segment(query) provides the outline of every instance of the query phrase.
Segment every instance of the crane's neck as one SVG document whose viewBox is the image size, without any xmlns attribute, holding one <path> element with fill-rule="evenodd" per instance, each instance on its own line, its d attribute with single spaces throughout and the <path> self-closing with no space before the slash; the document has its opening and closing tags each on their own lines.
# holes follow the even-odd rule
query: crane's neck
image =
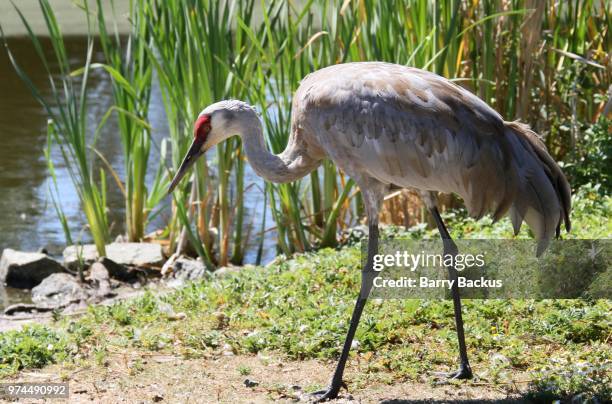
<svg viewBox="0 0 612 404">
<path fill-rule="evenodd" d="M 277 183 L 283 183 L 295 181 L 303 177 L 316 168 L 319 164 L 321 160 L 315 159 L 308 155 L 306 145 L 302 142 L 300 142 L 294 130 L 290 135 L 287 146 L 283 152 L 277 155 L 270 152 L 265 145 L 261 121 L 254 111 L 244 111 L 243 114 L 247 115 L 241 121 L 239 130 L 242 140 L 244 149 L 248 160 L 255 172 L 266 180 Z"/>
</svg>

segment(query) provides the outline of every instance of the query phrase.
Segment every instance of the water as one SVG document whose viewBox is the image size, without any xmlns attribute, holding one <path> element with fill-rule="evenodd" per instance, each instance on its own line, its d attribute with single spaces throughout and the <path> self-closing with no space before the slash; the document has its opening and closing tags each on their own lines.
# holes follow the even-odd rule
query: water
<svg viewBox="0 0 612 404">
<path fill-rule="evenodd" d="M 48 193 L 48 188 L 51 183 L 44 154 L 46 143 L 46 114 L 14 71 L 3 48 L 0 52 L 0 249 L 9 248 L 30 251 L 46 248 L 52 256 L 60 256 L 66 243 L 64 235 Z M 68 218 L 73 238 L 85 242 L 90 241 L 80 203 L 58 150 L 54 149 L 52 154 L 55 165 L 62 206 Z M 10 38 L 9 45 L 18 61 L 45 97 L 51 94 L 49 82 L 29 40 L 21 38 Z M 88 122 L 92 133 L 98 125 L 101 118 L 113 103 L 109 78 L 100 70 L 94 70 L 91 75 Z M 245 186 L 255 183 L 245 195 L 246 216 L 245 224 L 253 223 L 253 234 L 257 233 L 261 226 L 263 203 L 263 181 L 255 175 L 247 164 L 245 176 Z M 123 179 L 124 175 L 120 140 L 115 121 L 110 120 L 102 131 L 96 146 Z M 149 120 L 153 130 L 152 137 L 157 146 L 167 134 L 166 118 L 158 87 L 153 89 Z M 123 197 L 109 175 L 109 218 L 112 224 L 112 235 L 125 233 L 123 222 L 124 214 Z M 85 56 L 85 38 L 73 37 L 66 40 L 67 51 L 73 58 L 71 62 L 74 70 L 83 65 Z M 164 227 L 168 218 L 170 200 L 162 202 L 163 210 L 148 226 L 148 232 Z M 273 231 L 266 234 L 264 263 L 275 256 Z M 149 164 L 150 183 L 159 163 L 158 148 L 154 144 Z M 2 291 L 0 286 L 0 308 L 9 300 L 23 301 L 20 293 Z M 249 248 L 245 258 L 246 263 L 254 263 L 256 256 L 255 248 Z M 51 52 L 49 40 L 41 39 L 47 53 Z M 267 210 L 266 223 L 270 226 L 274 223 Z M 101 61 L 102 55 L 96 51 L 94 60 Z M 252 236 L 252 243 L 257 242 L 257 237 Z"/>
</svg>

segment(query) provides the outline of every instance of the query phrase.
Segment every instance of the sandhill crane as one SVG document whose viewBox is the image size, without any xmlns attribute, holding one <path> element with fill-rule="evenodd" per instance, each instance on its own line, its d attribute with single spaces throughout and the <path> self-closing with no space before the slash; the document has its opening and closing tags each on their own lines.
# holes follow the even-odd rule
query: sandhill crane
<svg viewBox="0 0 612 404">
<path fill-rule="evenodd" d="M 537 255 L 541 254 L 554 234 L 558 236 L 562 221 L 569 232 L 570 190 L 567 180 L 536 134 L 523 124 L 504 121 L 499 114 L 470 92 L 435 74 L 414 68 L 381 62 L 364 62 L 334 65 L 317 71 L 305 77 L 293 97 L 291 132 L 286 149 L 279 155 L 271 154 L 265 146 L 261 122 L 254 108 L 243 102 L 232 100 L 215 103 L 203 110 L 195 124 L 193 143 L 170 186 L 170 193 L 197 158 L 216 144 L 233 135 L 241 136 L 246 155 L 255 172 L 266 180 L 279 183 L 297 180 L 317 168 L 324 158 L 329 158 L 357 182 L 362 192 L 369 226 L 368 255 L 362 274 L 361 286 L 338 364 L 328 389 L 314 394 L 319 401 L 336 397 L 342 384 L 342 376 L 354 335 L 373 282 L 373 257 L 378 248 L 378 215 L 382 200 L 392 187 L 418 189 L 435 221 L 443 241 L 444 254 L 456 254 L 457 250 L 438 212 L 436 190 L 461 196 L 470 214 L 477 219 L 490 212 L 495 220 L 509 212 L 516 233 L 525 219 L 538 240 Z M 460 369 L 449 376 L 457 378 L 472 378 L 466 350 L 459 291 L 455 280 L 452 293 L 460 356 Z M 456 269 L 449 266 L 449 277 L 456 280 Z"/>
</svg>

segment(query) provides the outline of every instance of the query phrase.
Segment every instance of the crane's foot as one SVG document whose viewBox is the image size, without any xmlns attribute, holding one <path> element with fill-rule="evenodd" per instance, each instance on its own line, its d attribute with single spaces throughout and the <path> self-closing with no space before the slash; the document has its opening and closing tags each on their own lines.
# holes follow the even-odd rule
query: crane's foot
<svg viewBox="0 0 612 404">
<path fill-rule="evenodd" d="M 473 378 L 473 374 L 471 369 L 469 365 L 461 365 L 459 369 L 455 372 L 451 372 L 448 376 L 449 379 L 456 379 L 458 380 L 471 379 Z"/>
<path fill-rule="evenodd" d="M 458 370 L 450 373 L 444 372 L 437 372 L 433 373 L 433 375 L 443 379 L 450 380 L 458 380 L 473 379 L 473 374 L 471 368 L 468 364 L 461 364 Z"/>
<path fill-rule="evenodd" d="M 330 388 L 331 389 L 317 391 L 310 394 L 309 397 L 310 401 L 314 403 L 318 403 L 323 402 L 337 398 L 338 394 L 338 391 L 335 391 Z"/>
<path fill-rule="evenodd" d="M 343 380 L 339 385 L 336 386 L 333 384 L 326 389 L 314 392 L 308 395 L 311 402 L 318 403 L 327 401 L 332 400 L 337 398 L 341 387 L 347 388 L 347 387 Z"/>
</svg>

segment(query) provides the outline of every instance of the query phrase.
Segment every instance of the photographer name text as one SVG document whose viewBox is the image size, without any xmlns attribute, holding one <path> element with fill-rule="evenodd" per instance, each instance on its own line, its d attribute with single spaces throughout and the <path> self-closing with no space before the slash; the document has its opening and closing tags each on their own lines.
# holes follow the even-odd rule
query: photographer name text
<svg viewBox="0 0 612 404">
<path fill-rule="evenodd" d="M 423 251 L 415 254 L 405 251 L 398 251 L 393 254 L 378 254 L 373 257 L 373 270 L 380 273 L 386 268 L 404 268 L 413 273 L 424 268 L 454 268 L 459 272 L 469 268 L 481 268 L 485 266 L 484 254 L 428 254 Z M 373 287 L 380 288 L 440 288 L 451 289 L 455 286 L 462 288 L 500 288 L 504 285 L 501 279 L 489 279 L 482 277 L 475 279 L 459 276 L 455 279 L 434 279 L 427 276 L 411 277 L 405 276 L 389 279 L 379 275 L 374 280 Z"/>
</svg>

